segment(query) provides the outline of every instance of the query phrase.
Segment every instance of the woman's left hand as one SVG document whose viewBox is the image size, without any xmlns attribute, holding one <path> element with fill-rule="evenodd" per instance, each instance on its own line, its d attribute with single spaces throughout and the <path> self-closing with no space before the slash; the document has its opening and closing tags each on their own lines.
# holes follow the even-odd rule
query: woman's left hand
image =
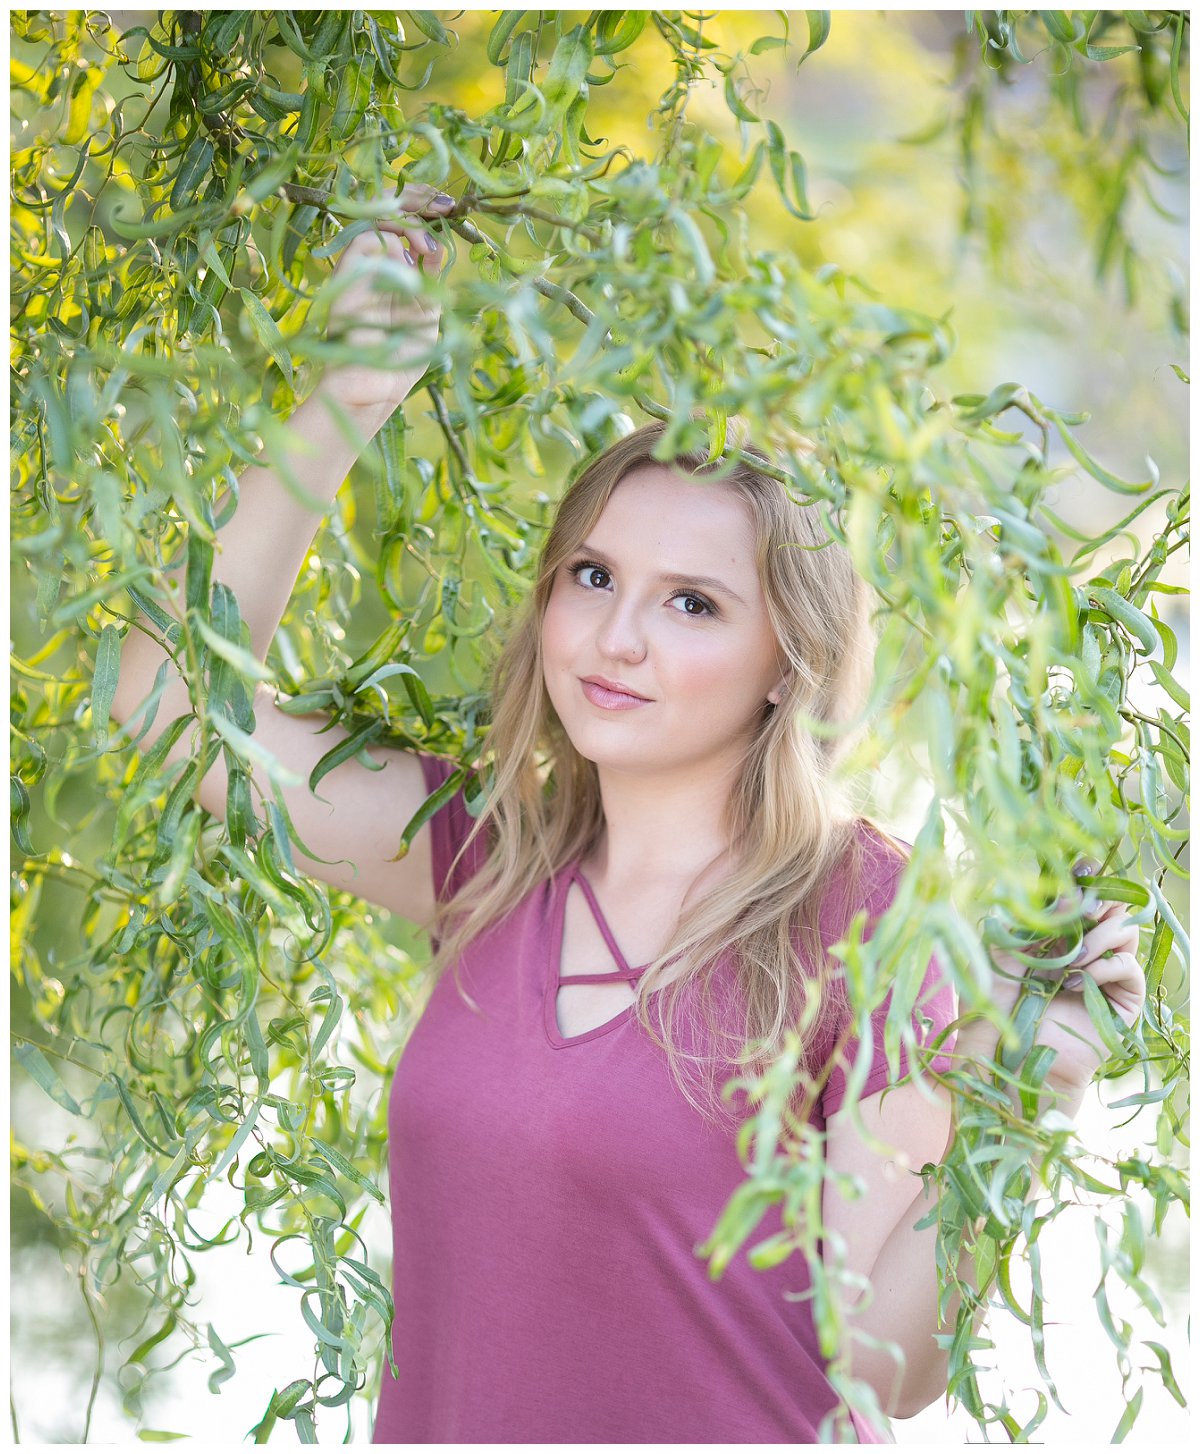
<svg viewBox="0 0 1200 1454">
<path fill-rule="evenodd" d="M 1139 1017 L 1146 998 L 1146 976 L 1137 956 L 1140 928 L 1129 919 L 1128 906 L 1118 901 L 1103 901 L 1089 917 L 1090 923 L 1074 960 L 1067 967 L 1048 971 L 1026 965 L 1006 950 L 992 946 L 990 953 L 998 971 L 990 997 L 1011 1018 L 1026 975 L 1043 980 L 1062 978 L 1060 986 L 1046 1004 L 1034 1040 L 1057 1051 L 1045 1083 L 1062 1097 L 1076 1105 L 1108 1053 L 1084 1003 L 1083 976 L 1093 978 L 1124 1025 L 1132 1027 Z M 988 1021 L 979 1019 L 964 1027 L 955 1049 L 966 1056 L 994 1059 L 998 1051 L 999 1034 Z M 1061 899 L 1058 906 L 1065 907 L 1070 900 Z"/>
</svg>

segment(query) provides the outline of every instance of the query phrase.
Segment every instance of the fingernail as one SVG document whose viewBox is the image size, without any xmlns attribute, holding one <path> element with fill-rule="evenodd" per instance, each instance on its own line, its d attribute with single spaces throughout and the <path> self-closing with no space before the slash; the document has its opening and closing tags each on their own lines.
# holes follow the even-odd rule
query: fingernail
<svg viewBox="0 0 1200 1454">
<path fill-rule="evenodd" d="M 1077 972 L 1067 975 L 1063 981 L 1063 988 L 1074 991 L 1082 988 L 1083 982 L 1083 977 L 1082 973 Z"/>
<path fill-rule="evenodd" d="M 436 251 L 440 246 L 438 241 L 431 232 L 425 229 L 423 236 L 426 243 L 430 250 Z"/>
<path fill-rule="evenodd" d="M 454 198 L 450 195 L 443 192 L 437 192 L 431 202 L 444 207 L 454 205 Z"/>
<path fill-rule="evenodd" d="M 415 264 L 415 257 L 406 245 L 403 250 L 404 256 L 410 264 Z"/>
</svg>

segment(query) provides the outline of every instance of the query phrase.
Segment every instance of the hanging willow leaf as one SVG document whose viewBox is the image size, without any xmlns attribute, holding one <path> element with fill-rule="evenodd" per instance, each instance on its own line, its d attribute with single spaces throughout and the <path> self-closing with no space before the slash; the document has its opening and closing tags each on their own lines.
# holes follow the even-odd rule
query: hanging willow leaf
<svg viewBox="0 0 1200 1454">
<path fill-rule="evenodd" d="M 508 58 L 504 53 L 507 45 L 520 21 L 526 12 L 522 10 L 504 10 L 490 32 L 486 48 L 487 57 L 490 63 L 496 66 L 503 66 Z"/>
<path fill-rule="evenodd" d="M 1137 639 L 1148 653 L 1155 651 L 1159 644 L 1159 636 L 1154 623 L 1120 594 L 1107 587 L 1094 586 L 1089 589 L 1089 594 L 1100 605 L 1133 636 Z"/>
<path fill-rule="evenodd" d="M 181 162 L 172 187 L 170 204 L 173 211 L 178 212 L 188 207 L 202 183 L 207 180 L 214 154 L 214 146 L 206 136 L 198 136 L 190 145 Z"/>
<path fill-rule="evenodd" d="M 362 725 L 323 756 L 313 768 L 308 780 L 309 789 L 314 792 L 319 781 L 341 763 L 355 757 L 372 741 L 380 736 L 384 725 L 380 720 L 376 719 Z M 382 770 L 383 764 L 369 763 L 373 770 Z"/>
<path fill-rule="evenodd" d="M 805 59 L 823 46 L 831 31 L 831 12 L 823 11 L 805 11 L 809 35 L 808 45 L 798 64 L 802 64 Z"/>
<path fill-rule="evenodd" d="M 264 747 L 226 718 L 213 707 L 209 706 L 207 715 L 215 730 L 241 755 L 250 759 L 264 769 L 272 781 L 287 786 L 297 786 L 303 781 L 302 777 L 284 766 Z"/>
<path fill-rule="evenodd" d="M 97 649 L 92 694 L 93 739 L 98 743 L 106 741 L 108 737 L 108 721 L 119 678 L 121 642 L 116 626 L 109 624 L 102 629 Z"/>
<path fill-rule="evenodd" d="M 83 1114 L 81 1108 L 67 1090 L 60 1077 L 39 1048 L 29 1043 L 18 1043 L 14 1048 L 14 1054 L 24 1069 L 56 1102 L 75 1115 Z"/>
<path fill-rule="evenodd" d="M 1110 489 L 1123 494 L 1136 494 L 1152 488 L 1155 481 L 1150 480 L 1135 484 L 1123 481 L 1104 468 L 1088 454 L 1066 427 L 1064 416 L 1043 407 L 1045 414 L 1056 424 L 1059 434 L 1067 448 L 1087 473 Z"/>
<path fill-rule="evenodd" d="M 246 313 L 259 341 L 275 361 L 290 387 L 293 383 L 293 372 L 291 356 L 276 323 L 259 298 L 246 287 L 237 289 L 243 301 Z"/>
<path fill-rule="evenodd" d="M 418 29 L 431 40 L 438 45 L 449 46 L 450 42 L 448 34 L 435 12 L 420 10 L 414 10 L 408 12 Z"/>
</svg>

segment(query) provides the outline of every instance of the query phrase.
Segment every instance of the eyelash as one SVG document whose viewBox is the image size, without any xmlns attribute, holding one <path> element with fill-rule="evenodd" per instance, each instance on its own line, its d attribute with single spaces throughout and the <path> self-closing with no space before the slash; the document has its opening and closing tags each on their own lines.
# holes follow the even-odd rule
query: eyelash
<svg viewBox="0 0 1200 1454">
<path fill-rule="evenodd" d="M 707 598 L 692 591 L 680 590 L 674 593 L 670 599 L 682 597 L 699 601 L 705 608 L 704 613 L 679 613 L 691 619 L 702 620 L 707 616 L 715 618 L 720 614 L 717 608 Z M 602 571 L 607 575 L 612 574 L 607 567 L 597 562 L 581 558 L 567 567 L 568 575 L 572 577 L 585 568 Z M 587 590 L 593 588 L 581 586 L 580 588 Z"/>
</svg>

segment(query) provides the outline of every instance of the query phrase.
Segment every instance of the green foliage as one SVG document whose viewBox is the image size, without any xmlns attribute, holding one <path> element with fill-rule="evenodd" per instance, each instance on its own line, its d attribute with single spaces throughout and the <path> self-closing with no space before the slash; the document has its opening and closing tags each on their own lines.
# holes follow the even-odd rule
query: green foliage
<svg viewBox="0 0 1200 1454">
<path fill-rule="evenodd" d="M 924 145 L 949 131 L 958 145 L 964 194 L 962 233 L 984 237 L 993 263 L 1003 268 L 1019 206 L 1005 205 L 1023 196 L 1071 198 L 1091 233 L 1096 283 L 1118 274 L 1128 307 L 1135 305 L 1147 284 L 1164 295 L 1170 324 L 1180 335 L 1188 332 L 1187 284 L 1178 267 L 1153 251 L 1153 235 L 1137 213 L 1182 222 L 1155 194 L 1156 179 L 1187 176 L 1187 155 L 1170 156 L 1178 148 L 1180 120 L 1186 142 L 1189 116 L 1185 103 L 1191 17 L 1189 11 L 966 11 L 968 26 L 956 47 L 955 92 L 940 118 L 907 139 Z M 1023 137 L 1008 119 L 1005 93 L 1021 87 L 1021 68 L 1036 70 L 1046 79 L 1045 104 L 1033 130 Z M 1050 169 L 1049 183 L 1035 180 L 1038 167 Z M 1097 84 L 1096 63 L 1113 73 Z M 1005 186 L 995 186 L 997 173 L 1004 176 Z"/>
<path fill-rule="evenodd" d="M 214 1391 L 235 1367 L 231 1347 L 187 1317 L 192 1254 L 261 1229 L 316 1341 L 315 1368 L 266 1399 L 256 1441 L 287 1420 L 311 1443 L 319 1414 L 374 1388 L 392 1301 L 359 1232 L 384 1158 L 380 1083 L 419 986 L 419 964 L 390 943 L 357 902 L 296 872 L 281 767 L 254 739 L 254 686 L 273 680 L 294 712 L 319 710 L 354 730 L 311 774 L 312 791 L 338 762 L 383 741 L 469 759 L 487 744 L 480 682 L 499 617 L 523 595 L 561 470 L 647 416 L 669 420 L 668 447 L 704 432 L 719 451 L 729 414 L 743 413 L 876 590 L 885 618 L 861 768 L 897 752 L 914 759 L 934 790 L 898 900 L 869 943 L 842 946 L 863 1022 L 893 984 L 888 1051 L 896 1065 L 923 967 L 935 951 L 956 982 L 964 1012 L 988 1014 L 986 947 L 1059 932 L 1048 911 L 1081 854 L 1102 862 L 1099 888 L 1136 906 L 1151 989 L 1144 1016 L 1129 1030 L 1092 1005 L 1110 1054 L 1102 1076 L 1141 1075 L 1145 1089 L 1119 1103 L 1155 1119 L 1157 1153 L 1095 1170 L 1069 1127 L 1040 1109 L 1036 995 L 1021 1002 L 994 1084 L 950 1073 L 968 1108 L 945 1165 L 931 1167 L 943 1294 L 967 1245 L 983 1270 L 948 1337 L 953 1398 L 1014 1442 L 1031 1441 L 1048 1405 L 1025 1423 L 980 1392 L 970 1314 L 990 1294 L 1027 1326 L 1040 1360 L 1043 1320 L 1037 1236 L 1079 1189 L 1119 1199 L 1143 1187 L 1161 1217 L 1188 1192 L 1170 1156 L 1185 1136 L 1187 1025 L 1173 1002 L 1189 946 L 1167 890 L 1184 870 L 1190 741 L 1174 636 L 1158 610 L 1165 561 L 1189 539 L 1188 487 L 1118 479 L 1075 436 L 1083 421 L 1010 382 L 982 394 L 939 397 L 935 372 L 955 346 L 948 320 L 888 306 L 860 278 L 757 243 L 750 204 L 813 226 L 805 160 L 756 106 L 746 58 L 782 49 L 810 74 L 830 33 L 829 11 L 728 54 L 693 12 L 497 12 L 480 31 L 431 11 L 166 11 L 118 36 L 100 12 L 17 12 L 13 67 L 14 546 L 21 566 L 13 694 L 14 972 L 31 999 L 37 1032 L 17 1038 L 19 1067 L 103 1147 L 103 1176 L 78 1155 L 17 1148 L 15 1178 L 44 1207 L 37 1180 L 53 1174 L 85 1247 L 84 1299 L 132 1275 L 150 1298 L 149 1327 L 124 1363 L 145 1378 L 153 1349 L 183 1340 L 215 1357 Z M 304 572 L 268 664 L 255 661 L 233 592 L 211 580 L 215 536 L 237 505 L 237 470 L 272 442 L 317 369 L 348 354 L 321 326 L 328 260 L 373 219 L 395 215 L 397 185 L 419 180 L 457 197 L 441 235 L 454 251 L 438 358 L 362 464 L 367 492 L 344 497 Z M 990 87 L 1048 44 L 1061 60 L 1052 94 L 1078 116 L 1095 69 L 1123 75 L 1144 113 L 1185 112 L 1186 12 L 968 12 L 972 84 L 960 125 L 968 159 Z M 820 1266 L 821 1138 L 783 1110 L 799 1069 L 785 1057 L 758 1090 L 755 1164 L 712 1235 L 714 1276 L 782 1200 L 788 1233 L 751 1251 L 760 1266 L 800 1250 L 814 1267 L 814 1315 L 839 1393 L 870 1416 L 874 1396 L 847 1376 L 837 1277 Z M 158 697 L 126 734 L 108 732 L 123 635 L 140 609 L 159 630 L 193 704 L 144 755 Z M 1101 1239 L 1097 1312 L 1114 1343 L 1132 1424 L 1143 1396 L 1129 1332 L 1110 1315 L 1103 1287 L 1114 1276 L 1154 1311 L 1134 1210 L 1117 1245 Z M 596 95 L 630 86 L 633 60 L 671 79 L 652 110 L 654 154 L 592 134 Z M 1114 528 L 1090 536 L 1051 511 L 1047 492 L 1068 477 L 1131 500 Z M 1135 138 L 1116 154 L 1096 271 L 1130 254 L 1120 198 L 1150 158 Z M 50 880 L 81 893 L 76 954 L 45 963 L 35 941 Z M 469 41 L 484 73 L 466 105 L 439 98 L 434 73 Z M 245 1199 L 238 1218 L 207 1239 L 188 1220 L 217 1176 Z M 698 86 L 721 93 L 741 152 L 687 113 Z M 199 808 L 196 785 L 219 754 L 231 774 L 225 823 Z M 184 625 L 160 609 L 168 566 L 187 564 Z M 81 862 L 50 839 L 104 833 L 108 847 Z M 1146 713 L 1132 684 L 1144 667 L 1170 701 Z M 464 778 L 457 773 L 398 836 L 397 851 Z M 185 771 L 163 770 L 168 746 L 186 731 L 196 745 Z M 1010 1292 L 1016 1258 L 1034 1277 L 1032 1309 Z M 1180 1398 L 1165 1348 L 1150 1343 L 1164 1388 Z M 1097 556 L 1117 540 L 1133 548 L 1103 565 Z"/>
</svg>

